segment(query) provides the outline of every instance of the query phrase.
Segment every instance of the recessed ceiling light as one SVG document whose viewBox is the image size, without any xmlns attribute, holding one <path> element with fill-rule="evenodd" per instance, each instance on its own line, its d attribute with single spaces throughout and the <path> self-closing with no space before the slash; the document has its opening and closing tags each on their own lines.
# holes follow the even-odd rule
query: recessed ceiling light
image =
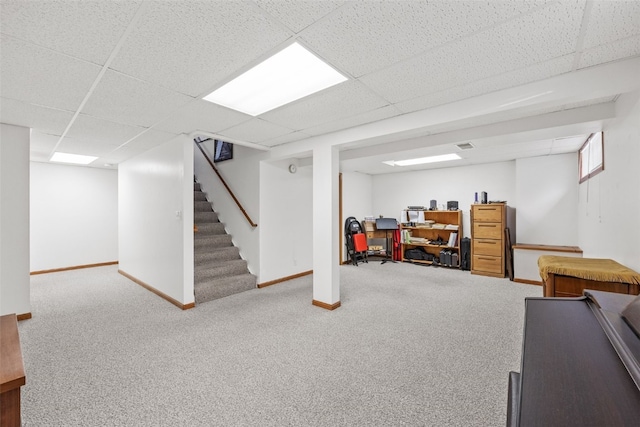
<svg viewBox="0 0 640 427">
<path fill-rule="evenodd" d="M 382 162 L 392 166 L 408 166 L 438 162 L 454 160 L 461 159 L 461 157 L 455 153 L 453 154 L 449 154 L 433 156 L 412 159 L 397 161 L 388 161 Z"/>
<path fill-rule="evenodd" d="M 250 115 L 255 116 L 345 81 L 347 78 L 299 44 L 294 43 L 203 98 L 204 100 L 224 106 Z"/>
<path fill-rule="evenodd" d="M 49 161 L 54 162 L 86 165 L 96 160 L 99 157 L 65 153 L 59 152 L 55 152 Z"/>
</svg>

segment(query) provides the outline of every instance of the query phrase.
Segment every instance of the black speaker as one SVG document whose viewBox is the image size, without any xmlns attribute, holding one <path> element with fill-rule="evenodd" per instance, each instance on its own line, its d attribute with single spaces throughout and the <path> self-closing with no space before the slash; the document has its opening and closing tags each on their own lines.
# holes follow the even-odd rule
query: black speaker
<svg viewBox="0 0 640 427">
<path fill-rule="evenodd" d="M 435 200 L 430 200 L 430 205 L 429 210 L 437 210 L 437 201 Z"/>
<path fill-rule="evenodd" d="M 482 193 L 481 191 L 481 204 L 486 204 L 488 203 L 487 198 L 487 193 L 483 191 Z"/>
<path fill-rule="evenodd" d="M 466 237 L 461 239 L 460 248 L 460 266 L 462 270 L 470 271 L 471 267 L 471 242 L 470 238 Z"/>
<path fill-rule="evenodd" d="M 458 201 L 448 201 L 447 204 L 447 210 L 458 210 Z"/>
</svg>

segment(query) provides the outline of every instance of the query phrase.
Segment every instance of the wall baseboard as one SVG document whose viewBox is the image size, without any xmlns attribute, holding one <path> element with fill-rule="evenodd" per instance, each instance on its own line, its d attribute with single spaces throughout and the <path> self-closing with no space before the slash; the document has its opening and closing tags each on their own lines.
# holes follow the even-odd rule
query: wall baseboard
<svg viewBox="0 0 640 427">
<path fill-rule="evenodd" d="M 32 318 L 32 314 L 31 312 L 27 312 L 27 313 L 20 314 L 16 316 L 18 321 L 27 320 Z"/>
<path fill-rule="evenodd" d="M 164 299 L 181 309 L 184 310 L 190 309 L 196 307 L 194 302 L 186 304 L 183 304 L 159 290 L 127 273 L 119 269 L 118 272 L 132 281 L 137 284 L 148 290 Z"/>
<path fill-rule="evenodd" d="M 112 262 L 107 262 L 92 264 L 81 265 L 61 268 L 52 269 L 46 270 L 42 270 L 30 272 L 30 275 L 35 275 L 51 273 L 58 272 L 73 270 L 79 269 L 90 268 L 105 266 L 118 264 L 118 261 L 110 261 Z"/>
<path fill-rule="evenodd" d="M 521 283 L 534 285 L 543 286 L 542 280 L 538 281 L 531 280 L 527 279 L 515 278 L 512 280 L 515 282 Z"/>
<path fill-rule="evenodd" d="M 262 288 L 276 284 L 291 280 L 297 278 L 313 274 L 313 270 L 309 270 L 304 272 L 303 272 L 281 278 L 274 280 L 258 284 L 257 286 L 258 288 Z"/>
<path fill-rule="evenodd" d="M 312 305 L 320 307 L 324 309 L 330 310 L 334 310 L 341 306 L 341 302 L 339 301 L 335 303 L 331 304 L 330 304 L 315 300 L 312 300 Z"/>
</svg>

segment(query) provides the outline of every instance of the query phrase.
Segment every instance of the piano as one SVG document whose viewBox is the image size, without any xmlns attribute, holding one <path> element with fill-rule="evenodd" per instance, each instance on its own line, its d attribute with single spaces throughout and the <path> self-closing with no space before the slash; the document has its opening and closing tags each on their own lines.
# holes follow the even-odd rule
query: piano
<svg viewBox="0 0 640 427">
<path fill-rule="evenodd" d="M 509 372 L 507 426 L 599 426 L 640 426 L 640 296 L 585 290 L 581 298 L 525 298 L 525 321 L 520 372 Z"/>
</svg>

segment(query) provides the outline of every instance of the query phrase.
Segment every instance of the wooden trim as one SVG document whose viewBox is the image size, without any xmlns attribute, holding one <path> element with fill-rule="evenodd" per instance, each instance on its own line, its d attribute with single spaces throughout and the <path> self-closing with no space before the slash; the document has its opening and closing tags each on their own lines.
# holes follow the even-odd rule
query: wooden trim
<svg viewBox="0 0 640 427">
<path fill-rule="evenodd" d="M 566 246 L 550 245 L 528 244 L 516 244 L 511 247 L 514 249 L 528 250 L 551 251 L 555 252 L 578 253 L 584 253 L 579 247 L 575 246 Z"/>
<path fill-rule="evenodd" d="M 118 264 L 118 261 L 110 261 L 112 262 L 107 262 L 91 264 L 81 265 L 61 268 L 45 270 L 34 271 L 29 274 L 31 275 L 35 275 L 66 271 L 79 269 L 90 268 L 105 266 Z"/>
<path fill-rule="evenodd" d="M 341 302 L 339 301 L 333 304 L 330 304 L 315 300 L 312 300 L 312 304 L 315 306 L 321 307 L 321 308 L 329 310 L 334 310 L 341 306 Z"/>
<path fill-rule="evenodd" d="M 226 189 L 236 204 L 243 214 L 246 219 L 253 228 L 257 227 L 257 224 L 254 223 L 233 192 L 224 179 L 220 173 L 214 165 L 214 164 L 199 143 L 194 140 L 194 142 L 201 152 Z"/>
<path fill-rule="evenodd" d="M 313 270 L 309 270 L 303 272 L 288 276 L 277 279 L 270 281 L 258 284 L 257 286 L 258 288 L 262 288 L 276 284 L 294 279 L 312 274 L 313 274 Z"/>
<path fill-rule="evenodd" d="M 0 347 L 0 423 L 2 427 L 14 426 L 19 427 L 21 424 L 21 387 L 26 384 L 26 377 L 20 343 L 19 334 L 17 323 L 17 316 L 14 314 L 0 316 L 0 339 L 3 343 Z"/>
<path fill-rule="evenodd" d="M 516 282 L 521 283 L 534 285 L 543 286 L 543 282 L 541 280 L 539 281 L 530 280 L 528 279 L 514 278 L 513 281 Z"/>
<path fill-rule="evenodd" d="M 18 321 L 27 320 L 32 318 L 32 313 L 30 312 L 26 312 L 28 313 L 25 313 L 17 315 L 17 319 Z"/>
<path fill-rule="evenodd" d="M 195 307 L 195 303 L 182 304 L 182 303 L 178 301 L 164 293 L 129 274 L 119 269 L 118 272 L 132 281 L 137 284 L 148 290 L 164 299 L 181 309 L 184 310 L 190 309 Z"/>
</svg>

